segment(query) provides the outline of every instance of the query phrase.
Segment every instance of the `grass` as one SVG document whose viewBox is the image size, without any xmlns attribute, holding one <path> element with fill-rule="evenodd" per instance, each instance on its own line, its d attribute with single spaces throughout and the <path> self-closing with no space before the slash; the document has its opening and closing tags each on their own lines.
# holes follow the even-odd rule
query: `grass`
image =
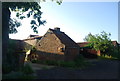
<svg viewBox="0 0 120 81">
<path fill-rule="evenodd" d="M 90 65 L 90 63 L 86 61 L 85 60 L 83 56 L 78 56 L 75 60 L 71 61 L 61 61 L 47 60 L 42 61 L 44 60 L 34 60 L 31 62 L 35 63 L 48 65 L 52 65 L 60 67 L 64 67 L 75 68 L 84 68 L 89 65 Z M 45 69 L 47 69 L 46 66 Z"/>
<path fill-rule="evenodd" d="M 43 66 L 42 69 L 49 69 L 49 67 L 47 66 Z"/>
</svg>

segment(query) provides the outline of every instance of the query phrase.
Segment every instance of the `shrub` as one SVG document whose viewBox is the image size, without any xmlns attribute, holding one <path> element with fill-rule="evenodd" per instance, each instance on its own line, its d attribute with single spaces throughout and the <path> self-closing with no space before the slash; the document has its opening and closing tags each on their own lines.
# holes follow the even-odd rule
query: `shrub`
<svg viewBox="0 0 120 81">
<path fill-rule="evenodd" d="M 113 59 L 120 60 L 120 49 L 119 51 L 117 47 L 113 47 L 113 48 L 109 50 L 106 54 L 103 54 L 105 55 L 101 57 L 108 59 L 109 57 L 109 59 Z"/>
<path fill-rule="evenodd" d="M 114 50 L 111 55 L 111 56 L 116 58 L 119 59 L 120 59 L 120 51 L 116 49 L 114 49 Z"/>
</svg>

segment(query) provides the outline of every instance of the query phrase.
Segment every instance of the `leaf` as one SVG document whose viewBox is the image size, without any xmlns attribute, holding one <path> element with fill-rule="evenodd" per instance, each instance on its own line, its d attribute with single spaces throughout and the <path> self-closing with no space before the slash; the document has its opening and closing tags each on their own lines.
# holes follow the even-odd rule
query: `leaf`
<svg viewBox="0 0 120 81">
<path fill-rule="evenodd" d="M 17 27 L 21 26 L 21 23 L 17 22 L 16 24 L 16 28 Z"/>
<path fill-rule="evenodd" d="M 36 34 L 37 32 L 38 34 L 37 27 L 34 27 L 33 30 Z"/>
<path fill-rule="evenodd" d="M 33 11 L 30 11 L 27 15 L 28 18 L 32 15 Z"/>
<path fill-rule="evenodd" d="M 27 15 L 28 19 L 30 16 L 29 12 Z"/>
<path fill-rule="evenodd" d="M 22 12 L 24 12 L 28 11 L 29 8 L 28 7 L 24 7 L 22 10 Z"/>
<path fill-rule="evenodd" d="M 33 30 L 36 30 L 37 28 L 38 27 L 34 27 Z"/>
<path fill-rule="evenodd" d="M 42 25 L 40 18 L 37 18 L 37 20 L 39 24 L 39 27 L 41 23 Z"/>
<path fill-rule="evenodd" d="M 10 17 L 9 24 L 9 32 L 10 34 L 17 33 L 18 32 L 16 27 L 22 26 L 20 25 L 22 24 L 15 19 L 11 19 Z"/>
<path fill-rule="evenodd" d="M 16 13 L 16 17 L 19 17 L 20 14 L 18 13 Z"/>
<path fill-rule="evenodd" d="M 22 20 L 23 18 L 27 18 L 25 16 L 21 16 L 20 19 Z"/>
<path fill-rule="evenodd" d="M 35 20 L 37 18 L 37 14 L 34 14 L 33 17 Z"/>
<path fill-rule="evenodd" d="M 57 1 L 55 2 L 59 4 L 57 5 L 61 5 L 62 1 L 60 0 L 61 1 Z"/>
<path fill-rule="evenodd" d="M 43 24 L 48 22 L 44 21 L 46 20 L 41 21 L 43 22 Z"/>
<path fill-rule="evenodd" d="M 34 25 L 32 25 L 31 28 L 32 30 L 34 27 Z"/>
<path fill-rule="evenodd" d="M 33 20 L 32 19 L 31 24 L 36 24 L 36 22 L 37 21 Z"/>
<path fill-rule="evenodd" d="M 36 30 L 33 31 L 38 34 L 38 31 Z"/>
</svg>

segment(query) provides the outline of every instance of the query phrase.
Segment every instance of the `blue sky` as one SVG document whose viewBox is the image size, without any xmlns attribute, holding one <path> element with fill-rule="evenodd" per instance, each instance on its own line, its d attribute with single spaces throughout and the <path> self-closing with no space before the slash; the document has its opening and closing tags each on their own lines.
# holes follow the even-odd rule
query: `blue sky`
<svg viewBox="0 0 120 81">
<path fill-rule="evenodd" d="M 117 40 L 118 42 L 118 3 L 116 2 L 64 2 L 60 5 L 58 5 L 54 2 L 43 2 L 45 3 L 41 3 L 41 10 L 43 13 L 42 15 L 42 19 L 47 21 L 48 22 L 44 25 L 46 26 L 41 26 L 38 28 L 39 34 L 40 35 L 44 35 L 49 28 L 60 27 L 62 32 L 64 32 L 76 42 L 83 42 L 86 35 L 87 36 L 90 32 L 93 34 L 97 34 L 103 31 L 108 32 L 106 33 L 111 33 L 111 39 L 113 40 Z M 20 22 L 22 22 L 22 26 L 18 28 L 18 32 L 19 33 L 10 35 L 9 34 L 10 38 L 19 39 L 24 39 L 28 37 L 28 35 L 32 34 L 36 34 L 34 33 L 33 33 L 30 27 L 30 19 L 24 19 L 24 20 Z M 14 17 L 14 14 L 11 16 Z"/>
</svg>

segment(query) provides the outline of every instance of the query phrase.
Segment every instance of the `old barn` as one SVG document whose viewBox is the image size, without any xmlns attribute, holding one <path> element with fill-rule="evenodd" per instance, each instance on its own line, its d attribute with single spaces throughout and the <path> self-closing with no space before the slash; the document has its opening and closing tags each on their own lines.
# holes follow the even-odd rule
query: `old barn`
<svg viewBox="0 0 120 81">
<path fill-rule="evenodd" d="M 57 28 L 51 29 L 49 28 L 47 32 L 46 32 L 44 36 L 42 36 L 39 40 L 38 39 L 36 43 L 35 38 L 34 36 L 34 38 L 30 38 L 28 42 L 27 39 L 25 41 L 29 43 L 31 42 L 29 41 L 34 41 L 34 45 L 36 49 L 36 51 L 35 52 L 30 54 L 31 59 L 32 58 L 36 58 L 40 60 L 72 60 L 79 54 L 80 50 L 80 49 L 79 45 L 72 40 L 69 36 L 64 33 L 65 32 L 60 31 L 60 28 L 56 27 Z"/>
</svg>

